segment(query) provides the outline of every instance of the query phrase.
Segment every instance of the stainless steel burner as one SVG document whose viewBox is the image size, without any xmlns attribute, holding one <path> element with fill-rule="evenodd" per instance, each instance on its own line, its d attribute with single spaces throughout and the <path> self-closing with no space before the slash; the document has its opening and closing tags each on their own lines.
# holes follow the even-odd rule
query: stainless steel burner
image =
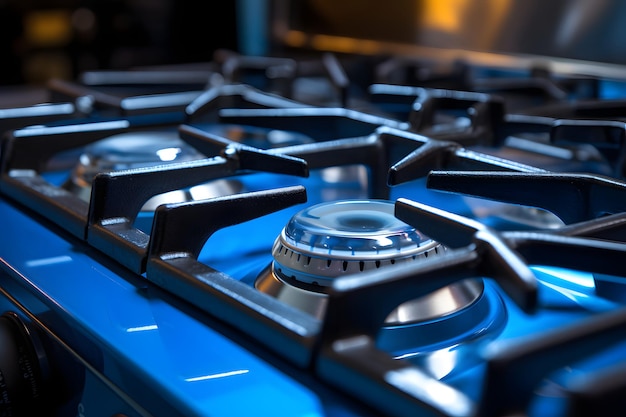
<svg viewBox="0 0 626 417">
<path fill-rule="evenodd" d="M 206 157 L 179 138 L 175 132 L 163 131 L 157 132 L 138 132 L 118 134 L 97 142 L 85 148 L 72 172 L 70 179 L 63 186 L 88 202 L 89 201 L 92 181 L 95 175 L 102 172 L 108 172 L 142 167 L 162 165 L 177 162 L 182 162 L 201 159 Z M 231 194 L 241 191 L 242 187 L 241 182 L 231 179 L 226 180 L 216 180 L 192 187 L 187 190 L 178 190 L 156 196 L 147 201 L 141 210 L 146 211 L 152 211 L 162 204 L 204 199 L 219 196 Z"/>
<path fill-rule="evenodd" d="M 165 131 L 133 132 L 115 135 L 86 146 L 79 158 L 79 163 L 74 166 L 70 177 L 63 186 L 84 200 L 89 201 L 91 190 L 91 183 L 95 175 L 100 173 L 202 159 L 207 157 L 182 140 L 174 129 Z M 204 127 L 210 132 L 233 141 L 264 149 L 312 142 L 311 138 L 296 132 L 248 127 L 244 128 L 238 125 L 218 124 Z M 243 185 L 239 180 L 231 178 L 215 180 L 186 189 L 162 194 L 149 199 L 141 210 L 145 212 L 153 212 L 160 204 L 183 202 L 210 198 L 238 193 L 243 190 Z"/>
<path fill-rule="evenodd" d="M 436 256 L 446 251 L 445 247 L 420 233 L 394 216 L 394 206 L 392 202 L 380 200 L 346 200 L 337 202 L 317 204 L 296 214 L 285 227 L 273 246 L 273 263 L 256 279 L 256 288 L 319 318 L 323 317 L 326 300 L 326 291 L 334 279 L 342 276 L 385 267 L 398 263 L 415 262 L 430 256 Z M 420 322 L 445 316 L 465 308 L 475 302 L 483 292 L 483 280 L 467 280 L 446 287 L 427 296 L 400 305 L 387 319 L 387 325 L 401 325 Z"/>
</svg>

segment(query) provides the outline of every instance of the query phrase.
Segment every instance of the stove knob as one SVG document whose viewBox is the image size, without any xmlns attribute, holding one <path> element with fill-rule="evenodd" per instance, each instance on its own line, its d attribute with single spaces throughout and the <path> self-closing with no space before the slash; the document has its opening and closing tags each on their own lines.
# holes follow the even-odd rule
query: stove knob
<svg viewBox="0 0 626 417">
<path fill-rule="evenodd" d="M 37 338 L 14 312 L 6 312 L 0 318 L 0 416 L 24 416 L 41 415 L 37 412 L 42 410 L 41 406 L 43 378 L 42 371 L 45 360 L 42 349 L 38 348 Z"/>
</svg>

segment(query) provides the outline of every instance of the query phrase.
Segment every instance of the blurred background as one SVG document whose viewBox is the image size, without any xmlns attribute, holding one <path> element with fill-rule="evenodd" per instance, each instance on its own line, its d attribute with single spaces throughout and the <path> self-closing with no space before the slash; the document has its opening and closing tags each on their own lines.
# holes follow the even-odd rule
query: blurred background
<svg viewBox="0 0 626 417">
<path fill-rule="evenodd" d="M 133 66 L 208 61 L 216 48 L 237 49 L 236 1 L 211 1 L 209 14 L 205 3 L 186 0 L 0 0 L 0 53 L 3 58 L 0 67 L 0 84 L 42 83 L 51 78 L 70 79 L 82 71 L 97 69 L 125 69 Z"/>
<path fill-rule="evenodd" d="M 237 0 L 198 2 L 190 0 L 0 0 L 0 52 L 3 59 L 0 68 L 0 84 L 44 83 L 51 78 L 71 79 L 82 71 L 98 69 L 123 69 L 138 66 L 210 61 L 216 49 L 228 49 L 248 54 L 288 53 L 306 50 L 324 50 L 349 53 L 414 55 L 424 52 L 415 50 L 413 46 L 512 54 L 527 54 L 626 65 L 626 1 L 618 0 L 389 0 Z"/>
</svg>

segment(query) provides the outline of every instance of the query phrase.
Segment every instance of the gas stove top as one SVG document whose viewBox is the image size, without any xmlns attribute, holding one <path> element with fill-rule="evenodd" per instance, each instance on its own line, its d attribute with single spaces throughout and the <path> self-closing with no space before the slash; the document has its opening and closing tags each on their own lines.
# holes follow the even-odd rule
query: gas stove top
<svg viewBox="0 0 626 417">
<path fill-rule="evenodd" d="M 87 72 L 76 82 L 52 81 L 46 103 L 0 109 L 2 140 L 0 191 L 1 246 L 0 397 L 1 415 L 108 416 L 228 416 L 251 415 L 328 416 L 575 416 L 623 414 L 626 315 L 622 263 L 624 256 L 624 116 L 620 80 L 558 75 L 536 68 L 502 69 L 458 63 L 448 69 L 425 67 L 418 61 L 326 54 L 305 59 L 245 56 L 222 51 L 207 65 Z"/>
</svg>

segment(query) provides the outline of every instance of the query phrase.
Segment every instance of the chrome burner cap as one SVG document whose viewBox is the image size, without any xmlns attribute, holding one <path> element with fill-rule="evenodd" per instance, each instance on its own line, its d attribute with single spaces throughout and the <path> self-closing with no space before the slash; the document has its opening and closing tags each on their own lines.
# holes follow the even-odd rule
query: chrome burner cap
<svg viewBox="0 0 626 417">
<path fill-rule="evenodd" d="M 395 217 L 393 202 L 382 200 L 345 200 L 336 202 L 319 204 L 308 208 L 293 216 L 276 240 L 272 250 L 274 261 L 255 281 L 256 288 L 319 318 L 323 317 L 326 300 L 326 289 L 338 277 L 386 267 L 402 262 L 416 262 L 430 256 L 436 256 L 445 252 L 446 248 Z M 388 316 L 387 325 L 414 323 L 444 316 L 465 308 L 479 298 L 483 290 L 482 279 L 464 281 L 448 286 L 419 299 L 404 303 Z"/>
<path fill-rule="evenodd" d="M 117 134 L 96 142 L 85 147 L 84 151 L 80 158 L 80 162 L 85 170 L 85 174 L 90 180 L 96 173 L 123 170 L 169 163 L 201 159 L 205 156 L 179 138 L 176 132 L 164 131 L 147 131 L 145 132 L 133 132 Z"/>
<path fill-rule="evenodd" d="M 380 200 L 345 200 L 336 202 L 319 204 L 308 208 L 293 216 L 281 233 L 274 245 L 273 252 L 275 267 L 279 274 L 305 283 L 323 286 L 329 286 L 334 278 L 341 276 L 378 268 L 399 262 L 413 261 L 419 257 L 425 257 L 443 250 L 442 246 L 398 219 L 393 215 L 394 207 L 392 202 Z"/>
</svg>

